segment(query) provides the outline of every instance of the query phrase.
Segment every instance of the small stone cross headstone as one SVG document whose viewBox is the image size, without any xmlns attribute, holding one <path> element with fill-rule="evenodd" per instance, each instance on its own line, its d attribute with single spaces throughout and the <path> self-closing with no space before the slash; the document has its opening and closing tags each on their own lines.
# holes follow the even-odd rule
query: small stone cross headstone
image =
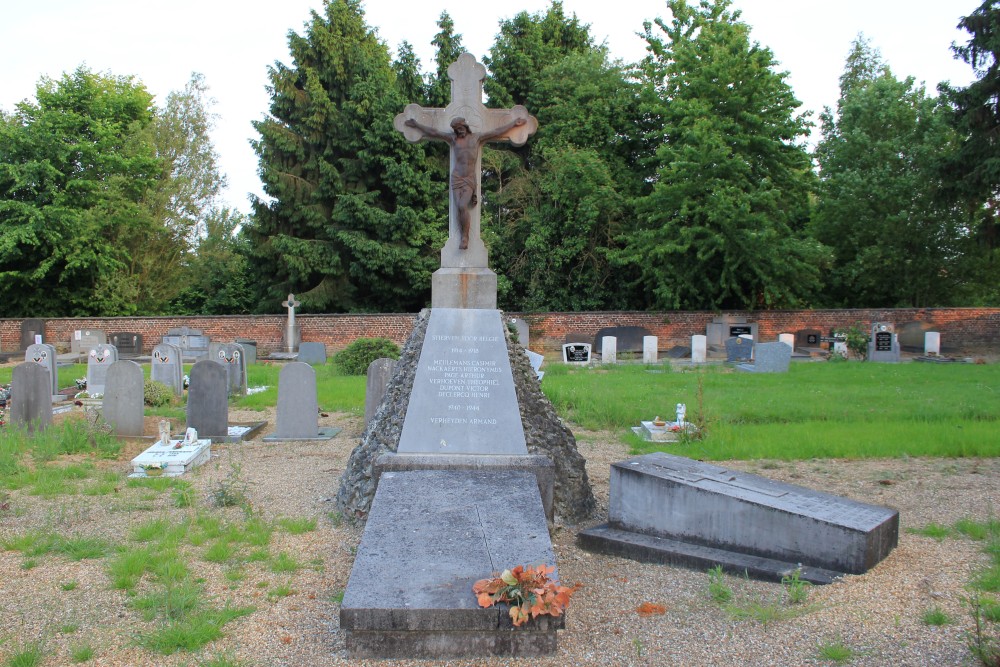
<svg viewBox="0 0 1000 667">
<path fill-rule="evenodd" d="M 43 343 L 35 343 L 27 347 L 25 354 L 25 362 L 33 362 L 44 367 L 49 375 L 49 399 L 50 403 L 58 394 L 57 354 L 54 346 Z M 15 405 L 17 401 L 16 394 L 13 397 Z"/>
<path fill-rule="evenodd" d="M 295 320 L 295 308 L 301 305 L 300 301 L 295 300 L 294 294 L 289 293 L 287 300 L 283 301 L 281 305 L 287 308 L 287 318 L 284 336 L 284 344 L 286 353 L 293 353 L 297 352 L 301 337 L 299 326 Z"/>
<path fill-rule="evenodd" d="M 193 428 L 203 437 L 228 438 L 228 393 L 229 383 L 227 370 L 222 364 L 208 360 L 202 360 L 193 365 L 190 374 L 187 409 L 187 427 Z"/>
<path fill-rule="evenodd" d="M 164 384 L 172 389 L 175 395 L 179 396 L 183 394 L 183 376 L 182 353 L 178 346 L 162 343 L 153 348 L 151 359 L 151 379 Z"/>
<path fill-rule="evenodd" d="M 13 368 L 11 384 L 12 401 L 10 411 L 11 425 L 24 428 L 30 433 L 44 429 L 52 423 L 52 397 L 50 373 L 43 365 L 32 361 L 27 361 Z"/>
<path fill-rule="evenodd" d="M 96 394 L 104 394 L 107 372 L 110 366 L 119 360 L 117 348 L 109 344 L 101 344 L 94 347 L 88 355 L 87 384 L 87 391 L 92 397 Z"/>
<path fill-rule="evenodd" d="M 112 426 L 116 435 L 122 437 L 138 437 L 143 435 L 144 403 L 144 377 L 142 369 L 135 361 L 121 360 L 111 364 L 106 374 L 103 403 L 103 416 L 105 421 Z"/>
</svg>

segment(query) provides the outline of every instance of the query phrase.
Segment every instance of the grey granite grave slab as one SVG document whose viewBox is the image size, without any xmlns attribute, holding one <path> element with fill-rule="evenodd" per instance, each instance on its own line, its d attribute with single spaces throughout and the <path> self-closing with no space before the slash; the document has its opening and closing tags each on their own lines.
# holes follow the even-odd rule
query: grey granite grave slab
<svg viewBox="0 0 1000 667">
<path fill-rule="evenodd" d="M 397 361 L 389 358 L 379 358 L 370 363 L 366 373 L 365 416 L 365 425 L 371 420 L 382 401 L 389 381 L 395 371 Z"/>
<path fill-rule="evenodd" d="M 211 439 L 199 439 L 189 443 L 179 440 L 171 440 L 165 444 L 158 441 L 132 460 L 131 464 L 133 469 L 129 477 L 145 477 L 158 476 L 173 477 L 182 475 L 207 462 L 211 456 Z M 157 473 L 152 472 L 150 468 Z"/>
<path fill-rule="evenodd" d="M 692 348 L 688 346 L 675 345 L 665 352 L 665 356 L 670 359 L 682 359 L 692 357 Z"/>
<path fill-rule="evenodd" d="M 87 392 L 92 396 L 104 393 L 106 381 L 107 372 L 111 365 L 118 361 L 117 349 L 113 345 L 107 344 L 99 344 L 92 349 L 88 356 L 87 381 Z"/>
<path fill-rule="evenodd" d="M 234 343 L 220 343 L 210 342 L 209 347 L 209 359 L 218 363 L 227 370 L 228 390 L 231 395 L 245 395 L 248 382 L 247 378 L 246 357 L 241 345 Z"/>
<path fill-rule="evenodd" d="M 753 341 L 749 339 L 738 336 L 725 340 L 726 362 L 745 362 L 750 361 L 753 349 Z"/>
<path fill-rule="evenodd" d="M 119 359 L 136 357 L 142 355 L 143 347 L 143 339 L 142 334 L 133 332 L 117 332 L 109 334 L 109 340 L 110 344 L 114 345 L 118 351 Z"/>
<path fill-rule="evenodd" d="M 664 453 L 655 453 L 612 464 L 608 528 L 782 562 L 792 569 L 796 564 L 837 573 L 860 574 L 870 569 L 887 556 L 898 542 L 899 516 L 897 511 Z M 600 540 L 600 533 L 590 533 L 581 540 Z"/>
<path fill-rule="evenodd" d="M 274 433 L 264 438 L 266 441 L 329 440 L 342 430 L 338 428 L 318 426 L 318 409 L 315 370 L 305 362 L 297 361 L 286 364 L 281 370 L 279 376 L 277 411 L 277 425 Z"/>
<path fill-rule="evenodd" d="M 472 591 L 473 582 L 518 565 L 556 565 L 541 500 L 534 492 L 536 481 L 532 473 L 516 471 L 488 472 L 427 470 L 382 473 L 341 606 L 340 627 L 346 631 L 347 650 L 352 658 L 422 658 L 483 657 L 491 655 L 538 656 L 556 651 L 556 630 L 564 626 L 564 618 L 540 617 L 514 630 L 505 607 L 480 608 Z M 518 496 L 517 511 L 511 511 L 510 493 L 519 488 L 533 490 Z"/>
<path fill-rule="evenodd" d="M 227 369 L 221 364 L 206 359 L 196 362 L 190 372 L 187 408 L 187 427 L 195 428 L 200 437 L 219 438 L 228 438 L 228 380 Z"/>
<path fill-rule="evenodd" d="M 129 360 L 120 360 L 111 364 L 107 370 L 102 408 L 104 420 L 111 425 L 116 435 L 122 437 L 135 437 L 143 435 L 144 398 L 144 375 L 141 367 L 136 362 Z"/>
<path fill-rule="evenodd" d="M 32 362 L 43 366 L 47 371 L 49 375 L 50 403 L 53 400 L 60 400 L 64 397 L 59 396 L 58 378 L 57 369 L 57 356 L 54 346 L 43 343 L 29 345 L 25 351 L 25 362 Z"/>
<path fill-rule="evenodd" d="M 327 360 L 326 348 L 324 344 L 319 342 L 302 342 L 299 344 L 297 361 L 309 364 L 322 365 L 326 364 Z"/>
<path fill-rule="evenodd" d="M 36 432 L 49 426 L 52 422 L 52 398 L 50 372 L 46 367 L 33 361 L 27 361 L 14 367 L 11 382 L 11 393 L 14 398 L 10 405 L 10 422 L 12 426 L 24 428 L 30 433 Z"/>
<path fill-rule="evenodd" d="M 74 330 L 70 341 L 71 353 L 80 357 L 86 357 L 93 348 L 99 344 L 107 344 L 107 338 L 105 330 L 91 329 Z"/>
<path fill-rule="evenodd" d="M 20 334 L 20 350 L 25 350 L 30 346 L 36 343 L 36 336 L 42 336 L 42 342 L 44 342 L 46 320 L 42 319 L 30 318 L 22 320 Z"/>
<path fill-rule="evenodd" d="M 496 310 L 434 308 L 431 312 L 397 451 L 401 453 L 487 454 L 527 455 L 527 451 L 500 312 Z"/>
<path fill-rule="evenodd" d="M 741 371 L 759 373 L 784 373 L 788 371 L 792 354 L 792 347 L 783 342 L 772 342 L 768 343 L 759 343 L 754 346 L 754 364 L 738 364 L 737 369 Z"/>
<path fill-rule="evenodd" d="M 181 396 L 183 392 L 183 373 L 182 352 L 178 346 L 162 343 L 153 348 L 150 362 L 151 366 L 150 378 L 155 381 L 160 382 L 171 388 L 176 396 Z"/>
</svg>

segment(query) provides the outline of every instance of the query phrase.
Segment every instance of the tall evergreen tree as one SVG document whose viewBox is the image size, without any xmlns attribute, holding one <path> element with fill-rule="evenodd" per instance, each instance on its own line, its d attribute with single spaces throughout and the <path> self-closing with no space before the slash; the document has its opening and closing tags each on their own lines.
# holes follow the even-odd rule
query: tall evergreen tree
<svg viewBox="0 0 1000 667">
<path fill-rule="evenodd" d="M 435 48 L 435 71 L 429 76 L 428 87 L 428 104 L 433 107 L 445 107 L 451 102 L 451 83 L 448 74 L 448 68 L 464 51 L 462 44 L 462 35 L 455 33 L 453 20 L 445 10 L 440 16 L 437 23 L 439 31 L 432 40 L 432 44 Z"/>
<path fill-rule="evenodd" d="M 264 294 L 262 308 L 273 311 L 288 292 L 300 295 L 304 310 L 319 311 L 373 310 L 406 311 L 423 307 L 429 293 L 430 276 L 445 235 L 447 215 L 429 174 L 419 168 L 424 156 L 422 145 L 410 144 L 392 126 L 393 118 L 409 100 L 402 100 L 387 48 L 365 22 L 360 0 L 326 0 L 323 15 L 313 11 L 303 34 L 288 34 L 292 65 L 277 63 L 270 69 L 271 115 L 254 124 L 261 137 L 254 144 L 266 193 L 271 199 L 254 201 L 254 221 L 248 231 L 254 250 L 254 269 Z"/>
<path fill-rule="evenodd" d="M 807 119 L 795 112 L 799 105 L 768 49 L 750 41 L 748 28 L 730 8 L 730 0 L 704 0 L 696 9 L 683 0 L 669 0 L 672 22 L 657 19 L 658 32 L 647 22 L 645 34 L 651 54 L 644 63 L 644 112 L 660 123 L 647 137 L 654 148 L 653 166 L 656 173 L 651 193 L 637 201 L 639 229 L 632 235 L 622 260 L 638 270 L 649 307 L 697 309 L 791 307 L 805 305 L 816 288 L 824 251 L 801 232 L 808 218 L 808 199 L 813 180 L 809 157 L 801 142 L 810 128 Z"/>
</svg>

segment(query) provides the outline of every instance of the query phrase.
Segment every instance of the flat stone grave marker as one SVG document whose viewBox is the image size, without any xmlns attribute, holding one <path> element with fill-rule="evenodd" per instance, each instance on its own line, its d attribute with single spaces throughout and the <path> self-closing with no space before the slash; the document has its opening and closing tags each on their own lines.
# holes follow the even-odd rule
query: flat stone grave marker
<svg viewBox="0 0 1000 667">
<path fill-rule="evenodd" d="M 163 383 L 172 389 L 176 396 L 181 396 L 183 392 L 183 376 L 182 353 L 178 346 L 162 343 L 153 348 L 151 359 L 151 380 Z"/>
<path fill-rule="evenodd" d="M 326 364 L 327 358 L 325 344 L 318 342 L 302 342 L 299 344 L 297 361 L 310 364 L 321 365 Z"/>
<path fill-rule="evenodd" d="M 200 360 L 208 357 L 208 351 L 210 340 L 209 336 L 204 335 L 201 330 L 183 326 L 185 327 L 172 328 L 163 336 L 161 342 L 174 345 L 180 348 L 184 357 L 190 359 Z"/>
<path fill-rule="evenodd" d="M 616 341 L 616 352 L 640 353 L 643 351 L 643 341 L 645 337 L 652 335 L 650 331 L 643 327 L 635 326 L 616 326 L 600 328 L 594 338 L 594 349 L 597 354 L 603 354 L 603 340 L 607 337 L 614 337 Z"/>
<path fill-rule="evenodd" d="M 241 345 L 234 343 L 209 343 L 209 359 L 218 363 L 226 368 L 228 381 L 229 393 L 233 395 L 245 395 L 248 383 L 245 355 Z"/>
<path fill-rule="evenodd" d="M 71 353 L 80 356 L 87 356 L 92 349 L 97 345 L 107 343 L 107 337 L 105 331 L 96 329 L 84 329 L 74 331 L 70 341 Z"/>
<path fill-rule="evenodd" d="M 201 437 L 216 438 L 225 438 L 229 436 L 228 415 L 228 407 L 229 383 L 227 370 L 222 364 L 206 359 L 195 363 L 191 369 L 187 407 L 187 427 L 194 428 Z"/>
<path fill-rule="evenodd" d="M 92 397 L 96 394 L 103 394 L 105 390 L 107 372 L 111 365 L 119 360 L 117 348 L 109 344 L 101 344 L 94 347 L 88 355 L 87 382 L 87 391 Z"/>
<path fill-rule="evenodd" d="M 386 388 L 396 368 L 397 361 L 389 358 L 380 358 L 371 362 L 366 372 L 365 417 L 365 424 L 371 421 L 385 394 Z"/>
<path fill-rule="evenodd" d="M 788 371 L 791 359 L 792 351 L 791 346 L 783 342 L 770 342 L 768 343 L 759 343 L 754 346 L 754 362 L 750 364 L 738 364 L 737 369 L 742 371 L 760 373 L 784 373 Z"/>
<path fill-rule="evenodd" d="M 753 343 L 750 339 L 740 336 L 726 339 L 725 344 L 727 358 L 726 362 L 745 362 L 750 361 L 753 349 Z"/>
<path fill-rule="evenodd" d="M 144 390 L 144 377 L 142 369 L 136 362 L 129 360 L 120 360 L 111 364 L 107 370 L 102 410 L 104 419 L 114 430 L 115 435 L 122 437 L 141 437 L 143 433 Z"/>
<path fill-rule="evenodd" d="M 41 336 L 44 342 L 45 326 L 46 321 L 43 319 L 31 318 L 22 320 L 21 324 L 20 343 L 19 350 L 25 350 L 30 346 L 36 343 L 36 336 Z"/>
<path fill-rule="evenodd" d="M 49 376 L 50 402 L 57 398 L 62 399 L 59 395 L 57 367 L 57 355 L 54 346 L 43 343 L 33 343 L 26 348 L 25 355 L 25 362 L 32 362 L 40 365 L 44 367 Z M 14 402 L 16 405 L 17 399 L 16 394 L 14 397 Z"/>
<path fill-rule="evenodd" d="M 117 332 L 109 335 L 111 344 L 115 346 L 118 351 L 119 359 L 125 358 L 136 357 L 142 355 L 143 345 L 143 339 L 142 334 L 130 332 Z"/>
<path fill-rule="evenodd" d="M 315 370 L 308 363 L 297 361 L 284 365 L 279 374 L 277 413 L 277 425 L 274 433 L 263 439 L 269 441 L 329 440 L 342 429 L 318 426 L 318 409 Z"/>
<path fill-rule="evenodd" d="M 681 359 L 690 357 L 692 354 L 692 348 L 687 346 L 675 345 L 665 352 L 665 357 L 672 359 Z"/>
<path fill-rule="evenodd" d="M 398 447 L 398 453 L 526 455 L 527 451 L 502 322 L 499 311 L 482 309 L 433 308 L 431 312 Z"/>
<path fill-rule="evenodd" d="M 10 421 L 12 426 L 24 428 L 29 433 L 37 432 L 49 426 L 52 422 L 52 396 L 50 374 L 46 367 L 33 361 L 26 361 L 15 366 L 12 372 L 11 392 L 14 399 L 10 405 Z"/>
<path fill-rule="evenodd" d="M 132 460 L 132 472 L 128 477 L 148 477 L 157 476 L 174 477 L 179 476 L 208 461 L 211 457 L 211 439 L 198 439 L 191 442 L 184 440 L 169 440 L 166 444 L 158 441 Z"/>
<path fill-rule="evenodd" d="M 563 362 L 569 364 L 586 364 L 590 362 L 591 356 L 591 343 L 566 343 L 562 345 Z"/>
</svg>

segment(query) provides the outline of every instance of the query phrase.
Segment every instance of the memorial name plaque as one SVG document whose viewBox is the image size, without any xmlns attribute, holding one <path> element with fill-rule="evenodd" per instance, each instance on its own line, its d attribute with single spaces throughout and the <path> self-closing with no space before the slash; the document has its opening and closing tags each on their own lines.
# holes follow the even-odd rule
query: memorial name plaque
<svg viewBox="0 0 1000 667">
<path fill-rule="evenodd" d="M 892 352 L 893 348 L 893 336 L 892 332 L 880 331 L 875 333 L 875 350 L 878 352 Z"/>
<path fill-rule="evenodd" d="M 752 330 L 751 326 L 747 324 L 748 325 L 733 325 L 729 326 L 729 337 L 744 336 L 752 336 Z"/>
<path fill-rule="evenodd" d="M 567 343 L 562 346 L 563 350 L 563 359 L 565 363 L 590 363 L 591 345 L 587 343 Z"/>
<path fill-rule="evenodd" d="M 434 308 L 431 313 L 398 448 L 399 453 L 526 455 L 527 451 L 500 314 L 497 310 Z"/>
</svg>

